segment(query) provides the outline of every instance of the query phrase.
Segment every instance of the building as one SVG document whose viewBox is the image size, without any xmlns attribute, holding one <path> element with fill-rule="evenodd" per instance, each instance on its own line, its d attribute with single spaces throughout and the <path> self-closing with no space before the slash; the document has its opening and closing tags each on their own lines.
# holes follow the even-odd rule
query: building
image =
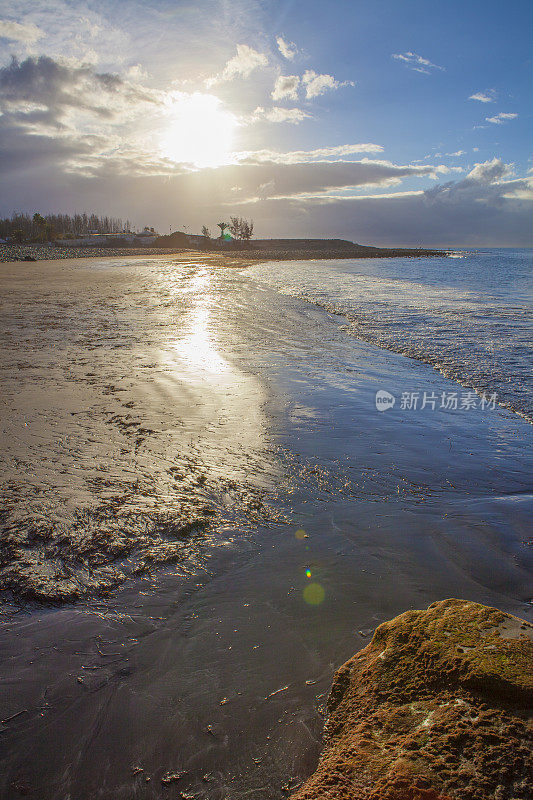
<svg viewBox="0 0 533 800">
<path fill-rule="evenodd" d="M 133 234 L 132 234 L 134 242 L 140 244 L 143 246 L 148 246 L 154 242 L 158 237 L 159 239 L 159 234 L 152 228 L 145 227 L 143 231 Z"/>
<path fill-rule="evenodd" d="M 76 247 L 109 247 L 116 248 L 134 246 L 149 246 L 158 238 L 159 234 L 152 228 L 146 228 L 140 232 L 128 232 L 109 234 L 105 234 L 94 232 L 90 232 L 85 236 L 75 239 L 65 239 L 60 241 L 61 246 Z"/>
</svg>

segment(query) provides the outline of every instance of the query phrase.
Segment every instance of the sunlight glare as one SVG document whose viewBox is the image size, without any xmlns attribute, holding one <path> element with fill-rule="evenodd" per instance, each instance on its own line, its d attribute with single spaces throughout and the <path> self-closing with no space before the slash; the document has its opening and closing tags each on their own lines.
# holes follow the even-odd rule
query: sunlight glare
<svg viewBox="0 0 533 800">
<path fill-rule="evenodd" d="M 212 335 L 211 310 L 212 300 L 209 291 L 211 277 L 206 270 L 202 270 L 191 279 L 189 290 L 194 300 L 189 316 L 189 324 L 184 336 L 176 343 L 175 348 L 176 353 L 184 365 L 193 368 L 197 378 L 209 380 L 216 376 L 229 370 L 229 364 L 218 351 Z"/>
<path fill-rule="evenodd" d="M 161 144 L 162 154 L 176 162 L 189 162 L 201 167 L 214 167 L 228 162 L 233 145 L 234 134 L 237 124 L 237 119 L 233 114 L 223 108 L 220 99 L 213 95 L 196 92 L 190 95 L 174 93 L 168 109 L 168 126 L 162 137 Z"/>
</svg>

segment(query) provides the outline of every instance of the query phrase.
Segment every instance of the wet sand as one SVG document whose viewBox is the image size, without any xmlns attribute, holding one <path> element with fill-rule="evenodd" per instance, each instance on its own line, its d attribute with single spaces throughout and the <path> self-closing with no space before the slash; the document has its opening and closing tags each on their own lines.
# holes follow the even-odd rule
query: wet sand
<svg viewBox="0 0 533 800">
<path fill-rule="evenodd" d="M 79 262 L 45 262 L 23 269 L 18 265 L 2 268 L 6 296 L 2 308 L 4 343 L 0 367 L 3 381 L 1 442 L 4 462 L 1 475 L 3 551 L 0 584 L 19 600 L 67 600 L 116 587 L 130 574 L 142 574 L 158 563 L 193 559 L 194 541 L 205 538 L 212 521 L 244 512 L 249 520 L 261 506 L 260 493 L 270 468 L 265 451 L 261 385 L 220 356 L 208 333 L 216 310 L 208 292 L 212 278 L 201 257 L 175 257 L 176 268 L 158 260 Z M 258 458 L 265 470 L 250 468 Z"/>
<path fill-rule="evenodd" d="M 323 704 L 335 668 L 365 644 L 376 625 L 408 608 L 422 608 L 441 597 L 465 597 L 531 618 L 531 426 L 508 411 L 377 413 L 374 400 L 376 389 L 441 391 L 453 385 L 429 367 L 346 336 L 340 319 L 255 284 L 235 270 L 224 271 L 200 255 L 187 263 L 174 257 L 116 262 L 48 263 L 28 277 L 3 271 L 3 320 L 2 471 L 8 532 L 22 538 L 7 548 L 7 569 L 18 563 L 14 586 L 22 600 L 31 580 L 45 586 L 76 580 L 78 601 L 48 608 L 27 599 L 17 608 L 7 592 L 2 635 L 2 797 L 77 798 L 281 798 L 314 768 L 320 745 Z"/>
</svg>

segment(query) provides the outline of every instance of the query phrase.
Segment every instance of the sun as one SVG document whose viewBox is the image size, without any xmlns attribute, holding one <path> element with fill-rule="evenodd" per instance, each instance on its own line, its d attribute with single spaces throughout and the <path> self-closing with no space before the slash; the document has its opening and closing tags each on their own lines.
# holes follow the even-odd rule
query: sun
<svg viewBox="0 0 533 800">
<path fill-rule="evenodd" d="M 196 92 L 190 95 L 176 93 L 169 102 L 167 123 L 161 139 L 161 150 L 164 156 L 174 161 L 192 163 L 200 167 L 213 167 L 229 162 L 234 140 L 237 118 L 223 107 L 220 99 L 213 95 Z"/>
</svg>

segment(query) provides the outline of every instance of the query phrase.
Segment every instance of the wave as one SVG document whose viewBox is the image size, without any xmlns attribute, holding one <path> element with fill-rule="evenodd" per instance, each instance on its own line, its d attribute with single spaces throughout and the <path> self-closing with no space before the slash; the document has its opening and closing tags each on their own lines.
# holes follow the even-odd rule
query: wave
<svg viewBox="0 0 533 800">
<path fill-rule="evenodd" d="M 428 259 L 370 259 L 365 262 L 274 262 L 249 270 L 251 276 L 276 288 L 279 292 L 301 299 L 343 319 L 346 332 L 366 342 L 428 364 L 444 376 L 481 395 L 496 393 L 499 405 L 533 422 L 533 403 L 530 390 L 531 363 L 531 270 L 533 251 L 451 251 L 446 258 Z"/>
</svg>

